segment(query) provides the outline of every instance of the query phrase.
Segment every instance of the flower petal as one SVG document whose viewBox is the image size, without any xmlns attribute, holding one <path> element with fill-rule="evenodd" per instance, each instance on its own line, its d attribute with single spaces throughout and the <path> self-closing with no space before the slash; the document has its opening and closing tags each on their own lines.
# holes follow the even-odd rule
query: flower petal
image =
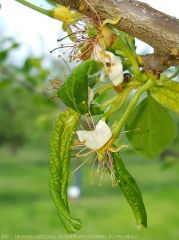
<svg viewBox="0 0 179 240">
<path fill-rule="evenodd" d="M 88 88 L 88 102 L 91 103 L 89 102 L 93 101 L 94 97 L 94 93 L 93 88 L 92 90 L 89 86 Z"/>
<path fill-rule="evenodd" d="M 78 136 L 80 142 L 84 143 L 85 146 L 90 149 L 94 151 L 96 151 L 103 147 L 111 138 L 112 137 L 112 133 L 109 127 L 105 122 L 106 121 L 100 120 L 96 126 L 95 130 L 89 131 L 84 130 L 80 130 L 76 132 Z"/>
<path fill-rule="evenodd" d="M 103 63 L 104 65 L 104 67 L 101 74 L 100 80 L 104 80 L 104 79 L 106 75 L 109 76 L 110 79 L 114 85 L 115 86 L 116 86 L 123 82 L 124 77 L 123 74 L 123 67 L 121 59 L 119 56 L 117 56 L 111 52 L 107 51 L 104 51 L 100 45 L 96 45 L 92 56 L 96 61 L 99 61 Z"/>
<path fill-rule="evenodd" d="M 120 57 L 119 57 L 115 55 L 111 52 L 107 51 L 105 51 L 105 54 L 109 57 L 111 61 L 110 62 L 110 66 L 106 66 L 107 72 L 108 75 L 110 79 L 114 85 L 115 86 L 116 86 L 123 82 L 124 77 L 123 74 L 123 67 Z"/>
</svg>

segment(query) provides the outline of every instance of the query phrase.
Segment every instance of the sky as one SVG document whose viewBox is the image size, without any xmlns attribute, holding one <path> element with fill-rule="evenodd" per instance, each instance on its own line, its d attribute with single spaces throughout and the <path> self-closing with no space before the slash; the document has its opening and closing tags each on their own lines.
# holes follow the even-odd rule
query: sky
<svg viewBox="0 0 179 240">
<path fill-rule="evenodd" d="M 48 54 L 50 50 L 58 46 L 57 43 L 57 38 L 61 37 L 65 35 L 61 30 L 61 24 L 60 22 L 43 15 L 20 4 L 13 0 L 0 0 L 1 7 L 0 12 L 0 37 L 5 36 L 12 36 L 16 38 L 22 44 L 21 48 L 18 52 L 16 59 L 16 61 L 24 56 L 29 54 L 36 55 Z M 159 10 L 171 15 L 179 18 L 178 4 L 178 0 L 142 0 L 149 4 L 153 7 Z M 137 42 L 138 51 L 142 51 L 146 45 Z M 40 1 L 36 0 L 30 1 L 39 4 L 39 2 L 43 3 L 43 0 Z M 45 8 L 50 6 L 44 5 Z"/>
</svg>

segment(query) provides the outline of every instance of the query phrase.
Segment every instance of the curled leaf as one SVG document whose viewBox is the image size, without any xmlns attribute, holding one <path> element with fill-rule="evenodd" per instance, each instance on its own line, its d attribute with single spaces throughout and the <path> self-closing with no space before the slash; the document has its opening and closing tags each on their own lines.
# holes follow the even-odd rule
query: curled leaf
<svg viewBox="0 0 179 240">
<path fill-rule="evenodd" d="M 113 160 L 114 164 L 115 176 L 119 186 L 121 189 L 132 210 L 137 221 L 137 224 L 141 227 L 147 227 L 147 216 L 145 208 L 143 201 L 142 195 L 138 186 L 134 179 L 125 167 L 125 166 L 119 154 L 120 153 L 112 153 Z"/>
<path fill-rule="evenodd" d="M 51 152 L 49 161 L 50 169 L 50 190 L 52 198 L 56 206 L 58 214 L 67 232 L 72 233 L 79 231 L 81 228 L 81 221 L 78 219 L 72 218 L 70 212 L 68 204 L 67 196 L 67 192 L 69 173 L 70 162 L 71 152 L 71 148 L 75 131 L 76 131 L 76 126 L 79 119 L 79 115 L 75 112 L 71 110 L 66 111 L 60 114 L 57 120 L 54 128 L 52 134 L 50 146 L 51 148 Z"/>
</svg>

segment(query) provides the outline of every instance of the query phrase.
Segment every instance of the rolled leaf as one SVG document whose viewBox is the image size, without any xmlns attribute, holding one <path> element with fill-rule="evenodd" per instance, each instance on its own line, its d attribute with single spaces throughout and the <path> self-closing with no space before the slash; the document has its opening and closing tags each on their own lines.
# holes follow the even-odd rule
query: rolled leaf
<svg viewBox="0 0 179 240">
<path fill-rule="evenodd" d="M 141 227 L 147 227 L 147 216 L 143 200 L 142 195 L 139 188 L 137 184 L 132 176 L 125 167 L 125 166 L 119 154 L 120 153 L 112 153 L 113 161 L 114 165 L 115 175 L 117 182 L 123 193 L 132 210 L 137 221 L 137 224 Z"/>
<path fill-rule="evenodd" d="M 58 214 L 67 232 L 71 233 L 75 233 L 81 229 L 81 221 L 78 219 L 72 218 L 70 212 L 68 204 L 67 193 L 68 182 L 71 153 L 71 148 L 73 141 L 74 134 L 76 130 L 77 122 L 78 124 L 79 117 L 78 113 L 77 113 L 72 110 L 67 111 L 59 114 L 59 116 L 55 124 L 52 134 L 50 146 L 51 148 L 51 152 L 49 161 L 50 171 L 50 189 L 51 195 L 57 209 Z"/>
</svg>

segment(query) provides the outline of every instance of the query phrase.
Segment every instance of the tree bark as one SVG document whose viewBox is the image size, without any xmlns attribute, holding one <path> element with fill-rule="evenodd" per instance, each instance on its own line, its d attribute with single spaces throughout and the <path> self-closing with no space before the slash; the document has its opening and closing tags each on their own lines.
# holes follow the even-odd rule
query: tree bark
<svg viewBox="0 0 179 240">
<path fill-rule="evenodd" d="M 97 20 L 97 15 L 99 15 L 101 19 L 121 17 L 121 19 L 119 23 L 116 27 L 147 43 L 154 48 L 157 54 L 164 54 L 171 55 L 177 59 L 179 58 L 179 20 L 173 17 L 163 13 L 151 7 L 147 4 L 134 0 L 65 0 L 53 0 L 56 2 L 63 5 L 68 6 L 92 18 L 96 18 Z"/>
</svg>

